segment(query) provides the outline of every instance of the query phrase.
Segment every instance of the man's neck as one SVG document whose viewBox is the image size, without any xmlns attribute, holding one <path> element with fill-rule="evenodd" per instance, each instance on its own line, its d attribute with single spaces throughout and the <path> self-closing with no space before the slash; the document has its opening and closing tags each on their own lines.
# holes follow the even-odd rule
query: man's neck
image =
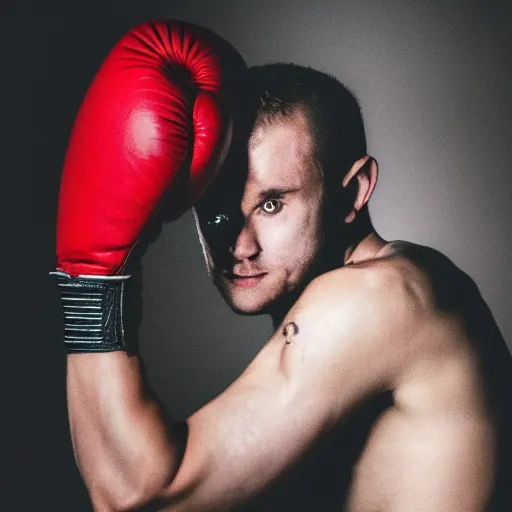
<svg viewBox="0 0 512 512">
<path fill-rule="evenodd" d="M 388 243 L 372 229 L 364 238 L 355 244 L 353 244 L 345 250 L 344 261 L 344 266 L 374 259 L 380 257 Z"/>
</svg>

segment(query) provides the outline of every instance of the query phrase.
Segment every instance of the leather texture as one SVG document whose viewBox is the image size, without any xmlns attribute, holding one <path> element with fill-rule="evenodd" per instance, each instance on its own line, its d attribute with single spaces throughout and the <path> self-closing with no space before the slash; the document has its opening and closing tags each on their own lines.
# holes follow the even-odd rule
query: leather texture
<svg viewBox="0 0 512 512">
<path fill-rule="evenodd" d="M 177 21 L 158 21 L 144 23 L 130 30 L 115 46 L 106 58 L 89 88 L 77 115 L 72 131 L 62 174 L 57 226 L 57 269 L 71 275 L 122 275 L 127 257 L 142 231 L 170 189 L 179 187 L 175 211 L 177 217 L 194 203 L 214 176 L 227 151 L 232 131 L 231 99 L 243 81 L 246 69 L 241 57 L 224 39 L 201 27 Z"/>
</svg>

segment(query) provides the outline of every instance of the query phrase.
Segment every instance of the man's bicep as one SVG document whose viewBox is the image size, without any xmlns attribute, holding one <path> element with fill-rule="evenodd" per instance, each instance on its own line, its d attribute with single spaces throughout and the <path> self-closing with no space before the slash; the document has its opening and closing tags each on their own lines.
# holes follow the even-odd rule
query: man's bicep
<svg viewBox="0 0 512 512">
<path fill-rule="evenodd" d="M 264 489 L 281 474 L 294 465 L 326 428 L 326 416 L 320 414 L 312 415 L 307 405 L 314 401 L 314 397 L 307 395 L 299 396 L 289 377 L 282 372 L 279 361 L 279 351 L 275 339 L 271 339 L 241 377 L 219 396 L 199 410 L 188 419 L 189 431 L 187 446 L 181 467 L 170 489 L 172 495 L 177 497 L 176 510 L 180 510 L 179 502 L 183 503 L 184 509 L 196 507 L 202 510 L 224 510 L 233 505 L 246 501 Z"/>
</svg>

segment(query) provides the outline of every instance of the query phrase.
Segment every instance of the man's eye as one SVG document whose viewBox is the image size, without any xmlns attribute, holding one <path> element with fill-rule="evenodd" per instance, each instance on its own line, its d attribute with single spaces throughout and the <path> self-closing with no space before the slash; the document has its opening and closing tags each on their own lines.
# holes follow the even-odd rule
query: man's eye
<svg viewBox="0 0 512 512">
<path fill-rule="evenodd" d="M 207 222 L 208 227 L 213 228 L 217 228 L 226 223 L 229 219 L 227 215 L 225 214 L 217 214 Z"/>
<path fill-rule="evenodd" d="M 281 201 L 276 199 L 269 199 L 262 203 L 261 207 L 264 212 L 268 214 L 273 214 L 277 213 L 282 209 L 283 205 Z"/>
</svg>

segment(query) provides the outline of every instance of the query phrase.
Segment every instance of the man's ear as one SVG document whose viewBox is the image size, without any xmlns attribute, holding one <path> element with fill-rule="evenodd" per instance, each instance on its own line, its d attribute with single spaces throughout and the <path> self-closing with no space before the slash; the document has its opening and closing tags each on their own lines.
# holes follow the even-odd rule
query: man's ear
<svg viewBox="0 0 512 512">
<path fill-rule="evenodd" d="M 354 221 L 358 213 L 367 203 L 371 196 L 376 185 L 378 174 L 378 165 L 375 159 L 367 155 L 355 162 L 343 179 L 342 186 L 346 188 L 352 185 L 356 191 L 352 198 L 353 202 L 348 213 L 343 221 L 348 224 Z"/>
</svg>

